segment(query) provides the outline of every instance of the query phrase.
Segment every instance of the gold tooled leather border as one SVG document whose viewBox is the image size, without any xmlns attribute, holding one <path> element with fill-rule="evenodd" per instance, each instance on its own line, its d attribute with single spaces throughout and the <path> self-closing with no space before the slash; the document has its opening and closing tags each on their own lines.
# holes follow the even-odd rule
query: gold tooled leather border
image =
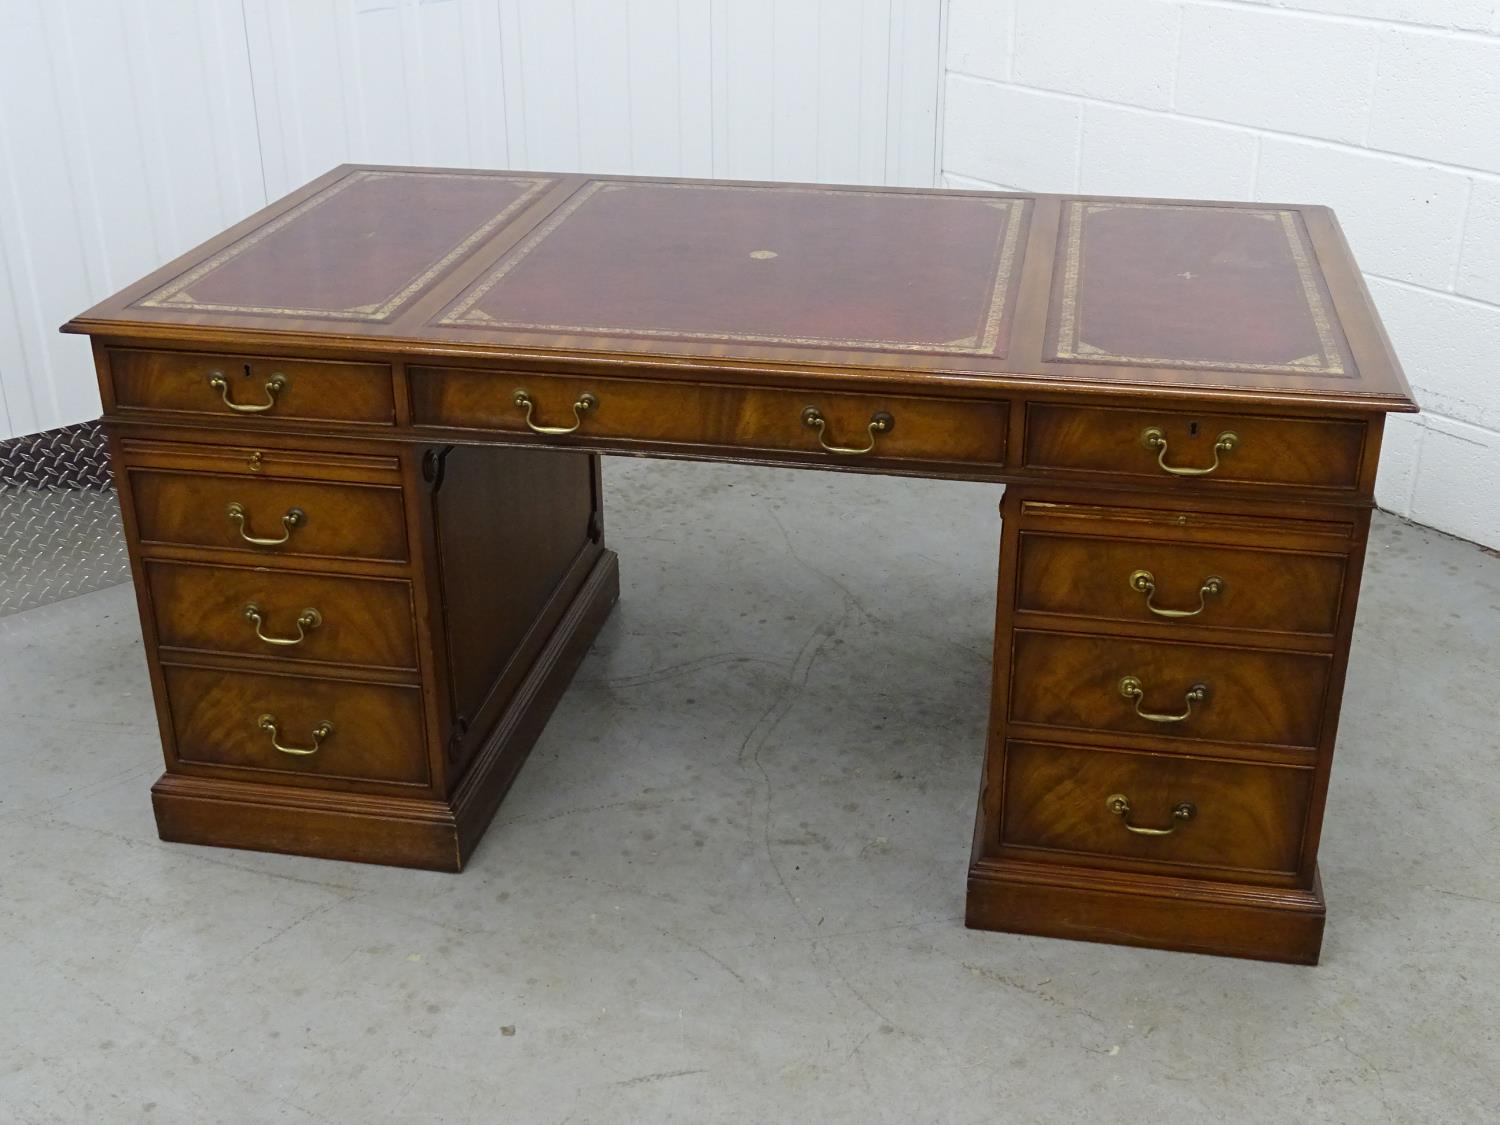
<svg viewBox="0 0 1500 1125">
<path fill-rule="evenodd" d="M 636 326 L 538 323 L 498 319 L 474 306 L 572 215 L 600 193 L 638 188 L 793 193 L 843 197 L 851 194 L 886 195 L 906 193 L 866 192 L 850 189 L 698 183 L 594 181 L 578 192 L 430 323 L 441 327 L 500 328 L 530 331 L 608 336 L 644 336 L 790 345 L 803 345 L 993 356 L 1009 312 L 1015 286 L 1015 260 L 1030 202 L 1028 198 L 965 196 L 961 198 L 986 204 L 1006 212 L 1006 219 L 997 239 L 990 280 L 990 290 L 981 321 L 972 335 L 955 341 L 922 342 L 697 331 Z M 910 193 L 933 199 L 932 193 Z"/>
<path fill-rule="evenodd" d="M 1352 377 L 1314 270 L 1311 247 L 1295 210 L 1118 201 L 1101 202 L 1072 200 L 1065 202 L 1060 232 L 1062 280 L 1057 321 L 1051 345 L 1045 352 L 1043 360 L 1147 367 L 1339 376 Z M 1281 363 L 1260 363 L 1207 359 L 1120 355 L 1087 343 L 1082 337 L 1082 313 L 1077 304 L 1082 270 L 1085 216 L 1120 209 L 1193 211 L 1214 210 L 1255 217 L 1280 225 L 1298 274 L 1309 315 L 1319 339 L 1320 353 Z"/>
<path fill-rule="evenodd" d="M 187 311 L 210 311 L 242 314 L 378 322 L 386 319 L 555 181 L 554 177 L 501 175 L 479 172 L 438 172 L 391 170 L 356 170 L 265 225 L 256 229 L 160 288 L 134 303 L 139 306 Z M 451 179 L 477 178 L 528 185 L 518 198 L 483 223 L 440 258 L 381 302 L 344 309 L 328 309 L 228 304 L 196 301 L 189 291 L 193 285 L 270 236 L 284 229 L 354 184 L 399 176 Z"/>
</svg>

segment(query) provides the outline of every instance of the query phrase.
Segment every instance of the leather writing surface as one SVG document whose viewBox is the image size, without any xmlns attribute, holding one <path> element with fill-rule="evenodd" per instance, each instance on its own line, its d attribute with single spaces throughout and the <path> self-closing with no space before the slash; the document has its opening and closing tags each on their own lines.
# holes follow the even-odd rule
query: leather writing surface
<svg viewBox="0 0 1500 1125">
<path fill-rule="evenodd" d="M 514 248 L 436 319 L 441 324 L 613 336 L 645 336 L 1003 356 L 1007 349 L 1019 244 L 1027 200 L 804 187 L 593 181 Z"/>
<path fill-rule="evenodd" d="M 292 316 L 377 322 L 386 320 L 503 225 L 525 203 L 553 181 L 546 177 L 360 169 L 349 174 L 273 221 L 237 241 L 137 302 L 141 306 L 281 317 Z M 441 181 L 441 190 L 432 190 L 434 180 Z"/>
<path fill-rule="evenodd" d="M 216 350 L 224 332 L 272 333 L 305 343 L 430 344 L 485 362 L 538 354 L 658 372 L 661 360 L 766 371 L 765 379 L 811 366 L 840 379 L 886 374 L 918 389 L 957 382 L 1013 392 L 1045 385 L 1090 394 L 1165 390 L 1378 410 L 1412 410 L 1416 406 L 1333 215 L 1325 207 L 1126 199 L 409 168 L 340 167 L 74 319 L 64 330 L 201 343 Z"/>
<path fill-rule="evenodd" d="M 1063 206 L 1045 359 L 1144 367 L 1179 367 L 1349 377 L 1355 372 L 1299 214 L 1294 210 L 1121 201 L 1070 201 Z"/>
</svg>

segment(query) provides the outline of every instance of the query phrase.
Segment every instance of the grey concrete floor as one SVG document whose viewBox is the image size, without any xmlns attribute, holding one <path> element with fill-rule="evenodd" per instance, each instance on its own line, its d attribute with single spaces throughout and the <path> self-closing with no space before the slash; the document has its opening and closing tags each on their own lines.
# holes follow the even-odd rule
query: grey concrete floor
<svg viewBox="0 0 1500 1125">
<path fill-rule="evenodd" d="M 464 875 L 452 876 L 166 844 L 156 841 L 147 793 L 160 757 L 129 588 L 106 590 L 0 620 L 0 1121 L 26 1122 L 640 1122 L 1493 1121 L 1500 1117 L 1500 557 L 1380 516 L 1370 554 L 1321 857 L 1331 914 L 1321 967 L 1302 968 L 967 931 L 961 925 L 964 876 L 986 709 L 998 489 L 986 486 L 617 460 L 607 465 L 609 537 L 623 558 L 624 597 Z"/>
</svg>

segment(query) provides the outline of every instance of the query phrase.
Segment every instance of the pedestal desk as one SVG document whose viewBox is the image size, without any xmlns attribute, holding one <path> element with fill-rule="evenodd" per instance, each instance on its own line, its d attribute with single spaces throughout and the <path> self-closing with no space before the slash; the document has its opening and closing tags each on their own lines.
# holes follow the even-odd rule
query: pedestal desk
<svg viewBox="0 0 1500 1125">
<path fill-rule="evenodd" d="M 1301 962 L 1317 961 L 1325 914 L 1316 860 L 1385 412 L 1417 409 L 1331 212 L 1315 207 L 341 166 L 67 324 L 92 337 L 167 766 L 151 793 L 163 839 L 459 871 L 618 595 L 617 560 L 604 544 L 598 454 L 635 454 L 1003 482 L 991 718 L 968 872 L 969 926 Z"/>
</svg>

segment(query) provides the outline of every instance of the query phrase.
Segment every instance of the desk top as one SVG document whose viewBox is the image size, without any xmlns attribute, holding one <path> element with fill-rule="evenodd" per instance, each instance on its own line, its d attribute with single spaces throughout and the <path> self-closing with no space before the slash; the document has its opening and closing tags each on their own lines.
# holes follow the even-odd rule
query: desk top
<svg viewBox="0 0 1500 1125">
<path fill-rule="evenodd" d="M 745 378 L 809 369 L 999 392 L 1043 386 L 1096 393 L 1172 393 L 1384 410 L 1417 408 L 1337 224 L 1325 207 L 348 166 L 343 165 L 71 321 L 64 330 L 127 338 L 313 344 L 449 355 L 549 357 L 573 362 L 608 361 L 625 373 L 635 365 L 734 368 Z"/>
</svg>

